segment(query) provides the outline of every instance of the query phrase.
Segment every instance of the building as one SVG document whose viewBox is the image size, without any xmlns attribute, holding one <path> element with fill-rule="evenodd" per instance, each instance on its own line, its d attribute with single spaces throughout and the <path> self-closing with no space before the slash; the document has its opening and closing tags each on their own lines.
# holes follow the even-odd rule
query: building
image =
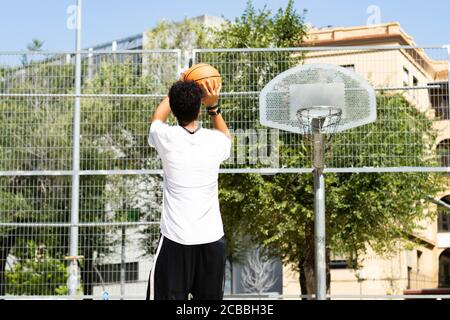
<svg viewBox="0 0 450 320">
<path fill-rule="evenodd" d="M 348 68 L 364 77 L 376 88 L 399 88 L 409 102 L 433 120 L 435 129 L 439 131 L 436 143 L 436 149 L 450 150 L 450 142 L 448 84 L 448 74 L 449 64 L 446 50 L 439 50 L 440 55 L 435 52 L 416 48 L 412 38 L 401 27 L 399 23 L 387 23 L 376 25 L 340 28 L 311 29 L 306 40 L 301 46 L 321 47 L 352 46 L 349 50 L 312 51 L 305 54 L 305 63 L 329 63 Z M 335 295 L 404 294 L 405 290 L 444 287 L 450 287 L 450 221 L 445 212 L 450 206 L 450 188 L 445 194 L 437 195 L 436 208 L 439 213 L 437 221 L 421 222 L 425 229 L 410 236 L 421 244 L 411 250 L 400 250 L 387 257 L 381 257 L 369 249 L 364 257 L 363 268 L 359 270 L 348 269 L 344 260 L 336 260 L 331 262 L 331 294 Z M 298 276 L 285 265 L 283 294 L 297 294 L 300 290 L 298 282 Z M 353 47 L 372 46 L 400 46 L 412 46 L 411 49 L 382 50 L 362 48 L 359 50 Z M 449 166 L 449 156 L 442 156 L 443 166 Z"/>
</svg>

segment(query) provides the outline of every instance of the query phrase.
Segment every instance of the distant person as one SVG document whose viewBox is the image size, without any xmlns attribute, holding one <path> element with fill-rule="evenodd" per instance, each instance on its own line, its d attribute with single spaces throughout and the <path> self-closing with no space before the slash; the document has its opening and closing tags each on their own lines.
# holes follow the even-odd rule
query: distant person
<svg viewBox="0 0 450 320">
<path fill-rule="evenodd" d="M 226 255 L 226 243 L 219 206 L 218 193 L 218 176 L 220 164 L 230 156 L 231 142 L 230 133 L 217 105 L 221 88 L 216 81 L 207 80 L 201 85 L 191 81 L 178 81 L 170 89 L 168 97 L 164 98 L 153 114 L 148 141 L 157 151 L 162 160 L 164 176 L 163 191 L 163 202 L 160 227 L 161 235 L 149 279 L 147 294 L 147 300 L 169 299 L 174 300 L 187 300 L 191 294 L 194 299 L 211 299 L 218 300 L 223 298 Z M 207 107 L 207 111 L 211 118 L 214 129 L 202 128 L 198 121 L 202 103 Z M 171 111 L 175 116 L 179 125 L 171 126 L 164 123 Z"/>
</svg>

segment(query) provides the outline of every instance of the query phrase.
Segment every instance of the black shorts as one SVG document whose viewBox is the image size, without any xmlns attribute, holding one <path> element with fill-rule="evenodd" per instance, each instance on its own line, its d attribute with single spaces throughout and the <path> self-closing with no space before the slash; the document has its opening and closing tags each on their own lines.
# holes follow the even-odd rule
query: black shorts
<svg viewBox="0 0 450 320">
<path fill-rule="evenodd" d="M 190 293 L 193 299 L 221 300 L 223 298 L 225 271 L 226 255 L 226 241 L 224 236 L 216 242 L 196 245 L 183 245 L 161 236 L 158 248 L 150 275 L 147 292 L 146 300 L 188 300 Z"/>
</svg>

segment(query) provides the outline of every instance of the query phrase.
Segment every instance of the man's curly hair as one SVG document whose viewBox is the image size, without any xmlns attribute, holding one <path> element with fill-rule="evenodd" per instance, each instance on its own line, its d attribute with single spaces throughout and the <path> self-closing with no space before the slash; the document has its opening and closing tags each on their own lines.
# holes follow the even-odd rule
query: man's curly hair
<svg viewBox="0 0 450 320">
<path fill-rule="evenodd" d="M 201 101 L 203 94 L 201 87 L 197 83 L 193 81 L 178 81 L 173 84 L 169 91 L 169 101 L 171 109 L 178 121 L 179 125 L 184 126 L 188 124 L 193 121 L 197 120 L 199 113 L 201 105 Z"/>
</svg>

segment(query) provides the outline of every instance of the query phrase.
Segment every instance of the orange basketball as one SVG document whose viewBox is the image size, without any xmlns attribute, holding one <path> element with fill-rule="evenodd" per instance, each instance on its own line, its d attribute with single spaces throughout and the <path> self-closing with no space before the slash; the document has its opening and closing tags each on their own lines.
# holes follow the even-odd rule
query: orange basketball
<svg viewBox="0 0 450 320">
<path fill-rule="evenodd" d="M 186 71 L 185 71 L 183 80 L 188 81 L 195 81 L 199 83 L 204 81 L 208 79 L 212 80 L 216 79 L 218 85 L 222 82 L 221 76 L 218 70 L 212 66 L 208 64 L 204 63 L 199 63 L 201 64 L 196 64 L 194 65 Z"/>
</svg>

